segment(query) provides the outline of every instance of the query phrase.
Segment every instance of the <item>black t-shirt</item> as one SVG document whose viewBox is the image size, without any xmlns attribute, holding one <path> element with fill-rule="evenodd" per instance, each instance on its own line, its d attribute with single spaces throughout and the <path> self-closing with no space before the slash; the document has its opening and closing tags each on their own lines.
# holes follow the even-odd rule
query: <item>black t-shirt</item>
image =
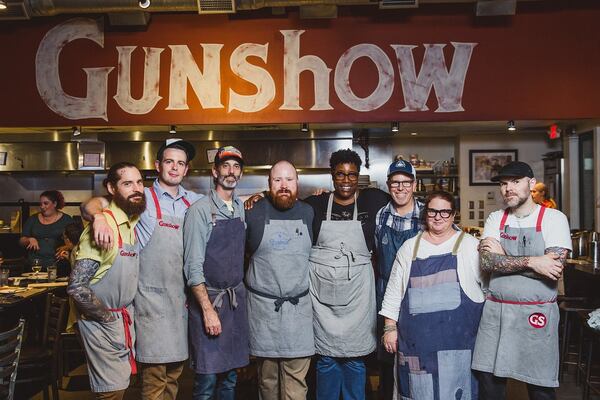
<svg viewBox="0 0 600 400">
<path fill-rule="evenodd" d="M 375 218 L 378 211 L 389 202 L 390 198 L 389 194 L 379 189 L 373 188 L 367 188 L 360 190 L 357 202 L 358 214 L 358 219 L 361 223 L 365 239 L 369 250 L 373 250 L 374 246 L 374 241 L 375 227 L 376 223 Z M 333 193 L 322 193 L 324 194 L 310 196 L 304 200 L 313 207 L 315 217 L 313 221 L 313 244 L 315 244 L 319 234 L 322 221 L 326 219 L 327 206 L 329 197 Z M 339 205 L 333 201 L 331 220 L 349 220 L 353 219 L 354 207 L 354 203 L 346 206 Z"/>
<path fill-rule="evenodd" d="M 245 221 L 247 225 L 246 234 L 247 241 L 246 250 L 249 254 L 253 254 L 258 248 L 261 242 L 263 236 L 266 219 L 267 207 L 269 212 L 269 218 L 273 220 L 302 220 L 307 227 L 312 241 L 313 210 L 309 205 L 300 200 L 296 202 L 292 208 L 284 211 L 281 211 L 273 207 L 269 198 L 265 198 L 255 203 L 252 209 L 245 212 Z"/>
</svg>

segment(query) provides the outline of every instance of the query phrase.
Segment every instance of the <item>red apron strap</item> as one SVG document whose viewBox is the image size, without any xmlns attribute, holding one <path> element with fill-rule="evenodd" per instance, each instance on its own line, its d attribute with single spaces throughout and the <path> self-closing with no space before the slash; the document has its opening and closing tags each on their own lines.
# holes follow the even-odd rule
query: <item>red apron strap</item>
<svg viewBox="0 0 600 400">
<path fill-rule="evenodd" d="M 539 212 L 536 224 L 536 232 L 541 232 L 542 228 L 541 224 L 542 224 L 543 215 L 544 215 L 546 208 L 545 206 L 541 206 L 541 208 Z"/>
<path fill-rule="evenodd" d="M 105 209 L 103 212 L 111 216 L 115 223 L 117 227 L 118 239 L 118 247 L 121 248 L 122 248 L 123 244 L 123 241 L 120 232 L 118 224 L 115 217 L 111 210 Z"/>
<path fill-rule="evenodd" d="M 504 212 L 503 216 L 500 223 L 500 231 L 504 231 L 504 229 L 507 219 L 509 215 L 509 212 L 507 208 Z"/>
<path fill-rule="evenodd" d="M 152 196 L 156 211 L 156 218 L 160 220 L 161 218 L 162 220 L 162 215 L 158 198 L 156 193 L 153 187 L 150 187 L 151 194 Z"/>
<path fill-rule="evenodd" d="M 131 368 L 131 374 L 133 375 L 137 374 L 137 367 L 133 353 L 133 345 L 132 338 L 129 326 L 133 323 L 126 307 L 117 308 L 117 309 L 109 309 L 109 311 L 121 313 L 123 322 L 124 331 L 126 342 L 126 346 L 129 350 L 129 361 Z"/>
<path fill-rule="evenodd" d="M 185 197 L 182 197 L 182 200 L 187 207 L 189 208 L 191 204 L 189 202 Z"/>
</svg>

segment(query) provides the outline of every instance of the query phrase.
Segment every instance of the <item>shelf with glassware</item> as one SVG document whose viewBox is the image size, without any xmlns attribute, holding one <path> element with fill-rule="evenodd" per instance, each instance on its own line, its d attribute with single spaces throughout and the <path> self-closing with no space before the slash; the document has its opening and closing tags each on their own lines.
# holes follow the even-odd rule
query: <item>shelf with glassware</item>
<svg viewBox="0 0 600 400">
<path fill-rule="evenodd" d="M 427 170 L 422 170 L 416 169 L 417 173 L 416 179 L 417 181 L 417 186 L 414 195 L 418 200 L 423 201 L 427 195 L 429 193 L 434 190 L 444 190 L 451 193 L 454 198 L 456 208 L 456 212 L 454 220 L 456 224 L 460 224 L 460 211 L 459 182 L 459 178 L 458 174 L 435 174 L 431 169 Z"/>
</svg>

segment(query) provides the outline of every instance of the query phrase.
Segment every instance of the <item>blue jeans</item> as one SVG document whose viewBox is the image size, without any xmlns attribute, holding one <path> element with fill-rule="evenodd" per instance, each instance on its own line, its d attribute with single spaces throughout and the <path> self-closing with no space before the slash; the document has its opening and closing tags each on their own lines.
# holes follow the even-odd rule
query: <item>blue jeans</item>
<svg viewBox="0 0 600 400">
<path fill-rule="evenodd" d="M 335 358 L 324 356 L 318 356 L 316 363 L 316 400 L 324 400 L 339 399 L 340 391 L 344 400 L 365 400 L 366 370 L 364 361 L 360 358 Z"/>
<path fill-rule="evenodd" d="M 237 380 L 237 374 L 235 369 L 219 374 L 196 374 L 194 380 L 192 398 L 194 400 L 234 400 L 235 396 L 235 388 Z"/>
</svg>

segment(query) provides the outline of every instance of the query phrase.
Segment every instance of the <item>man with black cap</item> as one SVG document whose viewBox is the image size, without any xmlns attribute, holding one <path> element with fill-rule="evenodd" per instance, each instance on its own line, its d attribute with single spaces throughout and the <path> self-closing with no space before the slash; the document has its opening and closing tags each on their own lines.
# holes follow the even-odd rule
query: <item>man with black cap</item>
<svg viewBox="0 0 600 400">
<path fill-rule="evenodd" d="M 382 309 L 382 302 L 395 258 L 398 251 L 405 241 L 415 236 L 421 228 L 420 215 L 422 204 L 414 198 L 413 194 L 416 188 L 416 172 L 413 165 L 403 160 L 397 160 L 390 164 L 387 174 L 387 184 L 391 199 L 388 203 L 377 212 L 376 219 L 375 237 L 377 260 L 377 268 L 378 274 L 376 284 L 377 311 Z M 383 350 L 380 345 L 378 349 L 378 358 L 380 362 L 380 392 L 385 400 L 392 400 L 394 393 L 394 359 L 393 355 Z M 383 335 L 383 317 L 378 316 L 378 336 Z"/>
<path fill-rule="evenodd" d="M 155 163 L 158 177 L 151 187 L 143 189 L 148 203 L 135 230 L 141 250 L 139 283 L 135 300 L 136 360 L 141 364 L 142 384 L 142 399 L 147 400 L 176 398 L 178 386 L 177 380 L 183 369 L 183 365 L 188 356 L 187 316 L 185 286 L 182 272 L 183 266 L 183 219 L 190 205 L 204 196 L 182 188 L 181 183 L 188 170 L 189 162 L 195 157 L 195 149 L 191 143 L 178 139 L 168 139 L 158 150 Z M 108 204 L 104 198 L 93 198 L 84 205 L 85 214 L 93 216 L 94 237 L 100 246 L 110 248 L 114 239 L 101 210 Z"/>
<path fill-rule="evenodd" d="M 482 270 L 491 274 L 488 293 L 479 327 L 473 358 L 472 369 L 479 371 L 480 399 L 505 399 L 506 378 L 512 378 L 526 383 L 530 399 L 556 399 L 555 389 L 558 385 L 558 372 L 559 358 L 558 333 L 559 311 L 556 303 L 558 279 L 561 275 L 568 252 L 571 248 L 570 231 L 566 216 L 558 210 L 546 208 L 535 203 L 529 193 L 536 183 L 533 172 L 527 163 L 514 161 L 504 166 L 491 180 L 500 184 L 500 190 L 507 208 L 491 213 L 486 222 L 480 246 L 480 263 Z"/>
<path fill-rule="evenodd" d="M 242 201 L 233 193 L 242 175 L 243 161 L 241 152 L 231 145 L 219 149 L 215 157 L 212 172 L 215 188 L 205 197 L 194 204 L 185 217 L 184 230 L 184 274 L 192 294 L 189 303 L 189 322 L 191 365 L 196 374 L 192 396 L 193 400 L 208 400 L 214 398 L 222 400 L 233 400 L 235 396 L 236 369 L 249 364 L 248 323 L 246 308 L 246 290 L 243 283 L 245 239 L 244 209 Z"/>
</svg>

